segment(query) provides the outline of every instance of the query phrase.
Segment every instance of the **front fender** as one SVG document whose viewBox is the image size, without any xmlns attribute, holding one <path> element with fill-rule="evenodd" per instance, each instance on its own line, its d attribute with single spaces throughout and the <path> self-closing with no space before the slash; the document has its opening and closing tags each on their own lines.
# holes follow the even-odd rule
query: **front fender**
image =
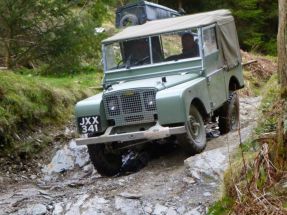
<svg viewBox="0 0 287 215">
<path fill-rule="evenodd" d="M 158 116 L 158 120 L 161 125 L 164 125 L 178 123 L 183 123 L 187 121 L 189 114 L 189 109 L 190 105 L 194 99 L 199 99 L 202 103 L 205 109 L 206 114 L 211 112 L 210 101 L 205 78 L 201 77 L 191 81 L 169 88 L 159 91 L 156 96 L 157 108 Z"/>
<path fill-rule="evenodd" d="M 76 118 L 86 116 L 93 116 L 97 115 L 100 116 L 101 130 L 104 131 L 105 131 L 108 126 L 106 116 L 105 117 L 104 105 L 102 99 L 102 93 L 100 93 L 96 95 L 88 98 L 77 103 L 75 107 L 75 114 Z"/>
</svg>

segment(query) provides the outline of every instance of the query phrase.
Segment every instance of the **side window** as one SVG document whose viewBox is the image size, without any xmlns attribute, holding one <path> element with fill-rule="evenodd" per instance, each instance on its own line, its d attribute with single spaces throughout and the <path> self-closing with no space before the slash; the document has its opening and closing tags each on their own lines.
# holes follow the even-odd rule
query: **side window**
<svg viewBox="0 0 287 215">
<path fill-rule="evenodd" d="M 169 58 L 168 57 L 181 54 L 182 50 L 181 42 L 181 38 L 180 35 L 176 34 L 166 34 L 161 36 L 163 49 L 164 55 L 165 58 Z"/>
<path fill-rule="evenodd" d="M 171 34 L 166 34 L 161 36 L 163 50 L 164 56 L 164 61 L 168 61 L 184 59 L 198 57 L 199 55 L 198 37 L 195 29 L 194 31 L 190 30 L 192 31 L 187 31 L 179 32 Z"/>
<path fill-rule="evenodd" d="M 204 52 L 205 56 L 215 52 L 219 49 L 218 48 L 216 38 L 215 27 L 211 27 L 203 30 L 203 44 Z"/>
</svg>

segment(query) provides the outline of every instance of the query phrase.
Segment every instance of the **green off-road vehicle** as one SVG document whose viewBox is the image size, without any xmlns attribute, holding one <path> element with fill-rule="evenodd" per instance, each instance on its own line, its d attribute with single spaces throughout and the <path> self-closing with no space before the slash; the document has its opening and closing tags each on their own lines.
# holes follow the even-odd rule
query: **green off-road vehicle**
<svg viewBox="0 0 287 215">
<path fill-rule="evenodd" d="M 138 150 L 147 142 L 151 143 L 168 138 L 177 138 L 178 142 L 185 147 L 185 151 L 192 155 L 203 151 L 206 145 L 206 139 L 205 124 L 216 119 L 222 135 L 237 127 L 239 113 L 239 104 L 236 90 L 244 87 L 240 51 L 234 19 L 228 9 L 215 11 L 153 21 L 140 25 L 129 27 L 102 42 L 104 69 L 103 92 L 77 103 L 76 108 L 77 127 L 82 138 L 76 139 L 77 145 L 87 145 L 91 160 L 100 174 L 111 176 L 117 174 L 121 169 L 123 155 L 132 148 Z"/>
</svg>

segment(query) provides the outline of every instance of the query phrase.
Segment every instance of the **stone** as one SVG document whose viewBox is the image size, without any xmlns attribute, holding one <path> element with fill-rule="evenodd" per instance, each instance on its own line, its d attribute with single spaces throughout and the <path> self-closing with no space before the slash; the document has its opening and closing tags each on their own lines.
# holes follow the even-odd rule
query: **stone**
<svg viewBox="0 0 287 215">
<path fill-rule="evenodd" d="M 91 164 L 87 164 L 89 165 L 85 165 L 83 168 L 83 171 L 86 173 L 92 173 L 94 169 L 94 166 Z"/>
<path fill-rule="evenodd" d="M 31 175 L 30 178 L 32 180 L 34 180 L 38 177 L 35 175 Z"/>
<path fill-rule="evenodd" d="M 104 198 L 96 196 L 95 196 L 91 198 L 90 198 L 82 205 L 81 210 L 81 214 L 86 215 L 103 214 L 111 214 L 111 206 L 109 203 L 110 201 Z"/>
<path fill-rule="evenodd" d="M 186 213 L 184 214 L 187 215 L 201 215 L 201 213 L 199 211 L 200 207 L 196 207 L 196 208 L 190 210 Z"/>
<path fill-rule="evenodd" d="M 184 177 L 183 179 L 183 183 L 184 182 L 188 184 L 194 184 L 197 182 L 193 179 L 195 178 L 189 177 Z"/>
<path fill-rule="evenodd" d="M 144 214 L 144 212 L 141 205 L 139 200 L 129 199 L 124 198 L 122 197 L 116 196 L 115 199 L 115 207 L 116 209 L 121 211 L 122 214 L 129 215 L 139 215 Z"/>
<path fill-rule="evenodd" d="M 81 168 L 90 162 L 89 154 L 88 153 L 87 146 L 84 145 L 80 146 L 76 145 L 76 143 L 73 139 L 69 144 L 69 148 L 73 153 L 75 157 L 75 165 L 79 166 Z"/>
<path fill-rule="evenodd" d="M 74 156 L 67 146 L 64 147 L 64 148 L 57 151 L 55 156 L 52 159 L 51 163 L 44 167 L 42 171 L 47 174 L 50 175 L 54 173 L 60 173 L 65 171 L 70 170 L 74 168 Z"/>
<path fill-rule="evenodd" d="M 155 208 L 153 212 L 154 215 L 161 215 L 166 214 L 166 213 L 168 209 L 166 206 L 161 205 L 157 203 L 155 206 Z"/>
<path fill-rule="evenodd" d="M 63 203 L 57 203 L 54 205 L 54 209 L 52 215 L 62 215 L 64 212 Z"/>
<path fill-rule="evenodd" d="M 222 148 L 218 148 L 213 150 L 203 152 L 203 153 L 193 156 L 189 158 L 184 161 L 185 169 L 188 174 L 194 178 L 201 180 L 208 179 L 212 179 L 216 181 L 223 177 L 224 172 L 226 169 L 228 164 L 227 160 L 228 156 L 228 153 L 227 148 L 223 147 Z"/>
<path fill-rule="evenodd" d="M 177 215 L 178 214 L 174 208 L 168 208 L 166 215 Z"/>
<path fill-rule="evenodd" d="M 153 209 L 151 207 L 147 206 L 146 207 L 145 205 L 144 210 L 147 214 L 151 214 L 153 211 Z"/>
<path fill-rule="evenodd" d="M 120 196 L 130 199 L 139 199 L 143 196 L 139 193 L 134 193 L 124 192 L 120 194 Z"/>
<path fill-rule="evenodd" d="M 204 191 L 203 196 L 208 197 L 212 195 L 210 192 L 205 192 Z"/>
<path fill-rule="evenodd" d="M 4 182 L 4 177 L 1 177 L 0 175 L 0 184 L 3 184 Z"/>
<path fill-rule="evenodd" d="M 182 206 L 176 209 L 176 211 L 181 215 L 182 213 L 183 215 L 186 210 L 185 206 Z"/>
<path fill-rule="evenodd" d="M 81 214 L 81 208 L 84 204 L 85 202 L 86 204 L 86 200 L 91 196 L 88 194 L 83 194 L 85 195 L 81 195 L 77 200 L 77 201 L 68 206 L 68 203 L 66 206 L 66 211 L 68 211 L 64 214 L 66 215 L 70 215 Z"/>
<path fill-rule="evenodd" d="M 37 205 L 32 206 L 31 211 L 31 215 L 45 215 L 47 213 L 47 209 L 45 205 L 41 204 L 35 204 Z"/>
</svg>

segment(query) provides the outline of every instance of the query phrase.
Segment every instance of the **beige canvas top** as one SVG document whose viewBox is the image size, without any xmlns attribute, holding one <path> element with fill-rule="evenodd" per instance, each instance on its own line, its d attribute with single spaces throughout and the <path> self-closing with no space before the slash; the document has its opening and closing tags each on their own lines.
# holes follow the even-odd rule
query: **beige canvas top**
<svg viewBox="0 0 287 215">
<path fill-rule="evenodd" d="M 219 24 L 223 24 L 227 22 L 233 21 L 233 18 L 229 10 L 221 9 L 223 10 L 218 10 L 214 11 L 195 14 L 171 18 L 152 21 L 146 23 L 142 25 L 138 25 L 125 28 L 125 29 L 111 37 L 104 40 L 103 43 L 109 43 L 122 40 L 126 40 L 134 38 L 145 37 L 151 35 L 156 35 L 176 31 L 188 29 L 196 27 L 204 26 L 215 23 Z"/>
</svg>

